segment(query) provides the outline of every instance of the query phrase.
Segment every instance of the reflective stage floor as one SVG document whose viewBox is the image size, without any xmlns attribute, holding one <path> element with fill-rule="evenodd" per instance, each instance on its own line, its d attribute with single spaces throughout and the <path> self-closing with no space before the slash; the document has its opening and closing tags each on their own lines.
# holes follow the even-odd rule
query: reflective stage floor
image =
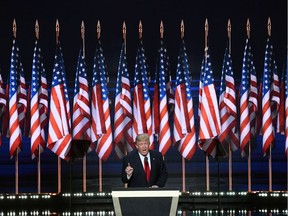
<svg viewBox="0 0 288 216">
<path fill-rule="evenodd" d="M 288 215 L 287 205 L 288 195 L 287 191 L 283 192 L 269 192 L 259 191 L 250 193 L 244 192 L 201 192 L 179 193 L 179 199 L 177 211 L 177 216 L 200 215 L 208 216 L 217 215 L 230 215 L 248 216 L 259 215 Z M 14 194 L 0 194 L 0 204 L 1 208 L 0 212 L 0 216 L 5 215 L 9 216 L 22 215 L 65 215 L 94 216 L 92 215 L 110 216 L 115 215 L 111 193 L 100 192 L 98 193 L 75 193 L 71 195 L 70 193 L 53 194 L 33 194 L 25 193 L 16 195 Z M 151 215 L 148 211 L 147 216 Z"/>
</svg>

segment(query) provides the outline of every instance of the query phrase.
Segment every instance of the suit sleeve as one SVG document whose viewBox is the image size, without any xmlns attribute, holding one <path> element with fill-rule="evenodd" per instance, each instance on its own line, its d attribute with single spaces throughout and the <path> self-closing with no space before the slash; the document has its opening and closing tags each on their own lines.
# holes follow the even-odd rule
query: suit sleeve
<svg viewBox="0 0 288 216">
<path fill-rule="evenodd" d="M 122 161 L 122 165 L 121 178 L 123 183 L 128 183 L 129 179 L 128 181 L 127 175 L 125 171 L 125 169 L 127 166 L 128 165 L 127 156 L 123 158 Z"/>
</svg>

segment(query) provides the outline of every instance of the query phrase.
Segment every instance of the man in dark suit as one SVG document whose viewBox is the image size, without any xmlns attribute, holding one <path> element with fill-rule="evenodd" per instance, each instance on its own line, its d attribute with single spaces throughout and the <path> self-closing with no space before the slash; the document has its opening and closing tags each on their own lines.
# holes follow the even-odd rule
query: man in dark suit
<svg viewBox="0 0 288 216">
<path fill-rule="evenodd" d="M 128 187 L 164 187 L 166 183 L 168 175 L 165 163 L 162 155 L 159 151 L 149 150 L 150 141 L 149 143 L 149 136 L 146 134 L 141 134 L 136 137 L 136 145 L 135 143 L 136 148 L 126 156 L 123 158 L 122 175 L 122 183 L 128 183 Z"/>
</svg>

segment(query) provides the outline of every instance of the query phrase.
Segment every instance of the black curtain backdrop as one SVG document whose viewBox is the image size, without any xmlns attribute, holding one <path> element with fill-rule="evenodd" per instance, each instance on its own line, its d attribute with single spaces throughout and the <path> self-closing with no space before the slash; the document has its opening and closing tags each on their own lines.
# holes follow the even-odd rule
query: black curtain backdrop
<svg viewBox="0 0 288 216">
<path fill-rule="evenodd" d="M 58 18 L 60 25 L 60 39 L 62 46 L 68 81 L 74 81 L 78 51 L 81 43 L 80 32 L 81 21 L 84 21 L 86 29 L 86 61 L 91 75 L 92 70 L 96 39 L 96 26 L 99 19 L 102 26 L 101 39 L 108 71 L 111 81 L 116 80 L 116 75 L 122 39 L 122 23 L 126 21 L 127 31 L 127 55 L 131 78 L 133 80 L 135 58 L 138 42 L 138 26 L 141 19 L 143 26 L 143 38 L 150 71 L 153 79 L 157 50 L 159 46 L 159 23 L 163 19 L 165 31 L 164 36 L 170 57 L 172 70 L 172 78 L 175 78 L 176 64 L 180 39 L 180 21 L 184 19 L 185 29 L 185 40 L 187 47 L 193 79 L 199 80 L 200 65 L 204 52 L 204 24 L 207 17 L 209 25 L 209 42 L 215 79 L 220 78 L 224 52 L 227 40 L 227 21 L 231 19 L 232 31 L 232 57 L 236 80 L 241 78 L 242 61 L 246 36 L 246 22 L 249 17 L 251 25 L 251 42 L 255 60 L 257 75 L 262 77 L 264 53 L 267 36 L 267 19 L 271 16 L 272 28 L 272 36 L 277 65 L 281 70 L 285 57 L 287 40 L 287 0 L 281 0 L 272 2 L 268 0 L 251 0 L 219 1 L 205 0 L 201 1 L 175 0 L 168 0 L 154 1 L 150 0 L 120 1 L 109 0 L 105 1 L 78 1 L 74 0 L 70 1 L 63 0 L 55 1 L 10 1 L 6 0 L 0 2 L 0 66 L 4 80 L 8 80 L 12 42 L 12 22 L 15 17 L 17 24 L 17 39 L 19 43 L 26 79 L 30 82 L 32 59 L 35 38 L 34 27 L 37 18 L 40 26 L 40 39 L 48 80 L 51 80 L 55 50 L 55 23 Z"/>
</svg>

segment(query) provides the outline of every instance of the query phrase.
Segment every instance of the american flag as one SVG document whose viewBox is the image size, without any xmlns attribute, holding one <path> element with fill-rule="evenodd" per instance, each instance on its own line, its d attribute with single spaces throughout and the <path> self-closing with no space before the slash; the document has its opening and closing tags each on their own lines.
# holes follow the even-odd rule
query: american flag
<svg viewBox="0 0 288 216">
<path fill-rule="evenodd" d="M 209 50 L 208 49 L 202 62 L 201 74 L 201 78 L 199 90 L 200 95 L 199 96 L 199 109 L 200 113 L 199 114 L 200 118 L 199 137 L 199 147 L 208 155 L 215 157 L 219 154 L 218 150 L 222 150 L 219 142 L 218 137 L 221 131 L 221 126 L 220 119 L 219 110 L 213 75 L 212 66 L 210 58 Z"/>
<path fill-rule="evenodd" d="M 92 90 L 92 98 L 91 111 L 92 115 L 91 132 L 91 141 L 97 143 L 96 151 L 100 159 L 106 161 L 113 149 L 113 143 L 110 113 L 109 102 L 106 75 L 104 57 L 103 52 L 100 41 L 99 39 L 97 42 L 95 54 L 94 59 L 93 71 Z"/>
<path fill-rule="evenodd" d="M 133 98 L 133 140 L 135 141 L 137 135 L 140 134 L 147 133 L 150 138 L 150 149 L 154 149 L 154 139 L 152 129 L 152 121 L 151 108 L 148 81 L 148 74 L 146 62 L 145 52 L 142 40 L 139 40 L 139 46 L 137 52 L 135 68 L 134 85 L 135 83 Z"/>
<path fill-rule="evenodd" d="M 265 53 L 264 64 L 263 80 L 262 89 L 262 133 L 263 137 L 262 150 L 264 156 L 270 151 L 270 146 L 275 144 L 275 133 L 273 124 L 277 118 L 277 116 L 280 100 L 279 96 L 280 92 L 278 75 L 277 73 L 277 69 L 274 58 L 273 53 L 273 47 L 271 42 L 271 38 L 272 37 L 268 36 L 267 41 Z"/>
<path fill-rule="evenodd" d="M 60 42 L 58 42 L 56 46 L 56 52 L 54 61 L 54 65 L 52 77 L 52 83 L 50 99 L 50 112 L 49 119 L 48 138 L 47 147 L 51 150 L 61 158 L 67 160 L 69 159 L 70 155 L 71 142 L 72 138 L 71 133 L 71 124 L 70 107 L 67 87 L 66 82 L 66 77 L 65 72 L 64 61 L 61 49 Z"/>
<path fill-rule="evenodd" d="M 279 109 L 278 111 L 276 132 L 280 134 L 285 134 L 285 88 L 286 74 L 286 70 L 285 66 L 287 66 L 284 64 L 282 72 L 282 75 L 280 83 L 280 94 L 279 96 L 280 100 Z"/>
<path fill-rule="evenodd" d="M 89 86 L 87 78 L 87 72 L 85 58 L 83 54 L 83 49 L 81 48 L 79 52 L 76 71 L 75 77 L 74 90 L 73 108 L 72 123 L 72 136 L 74 140 L 90 140 L 91 133 L 90 112 L 90 105 Z"/>
<path fill-rule="evenodd" d="M 223 64 L 222 68 L 222 72 L 220 88 L 219 105 L 220 112 L 221 128 L 221 132 L 219 136 L 219 141 L 224 145 L 229 145 L 232 151 L 238 150 L 239 144 L 239 136 L 237 128 L 237 116 L 236 97 L 235 88 L 234 75 L 232 67 L 232 59 L 227 47 L 225 52 Z"/>
<path fill-rule="evenodd" d="M 159 139 L 159 150 L 162 154 L 164 156 L 170 147 L 172 143 L 170 127 L 169 120 L 168 99 L 169 99 L 167 90 L 167 84 L 169 81 L 166 76 L 170 74 L 169 61 L 167 50 L 164 44 L 163 40 L 161 40 L 160 43 L 159 57 L 156 70 L 155 77 L 154 93 L 153 108 L 153 122 L 156 122 L 158 127 L 155 127 L 154 133 Z"/>
<path fill-rule="evenodd" d="M 30 113 L 31 117 L 30 122 L 31 120 L 30 126 L 31 125 L 30 131 L 31 135 L 31 149 L 32 159 L 38 156 L 38 150 L 43 153 L 46 142 L 45 131 L 45 127 L 48 122 L 48 89 L 46 75 L 42 57 L 40 45 L 38 40 L 36 40 L 34 50 L 32 68 L 32 77 L 30 93 L 31 97 L 30 104 Z"/>
<path fill-rule="evenodd" d="M 0 128 L 0 146 L 2 145 L 2 141 L 3 125 L 5 120 L 4 119 L 4 115 L 7 108 L 7 101 L 4 85 L 2 77 L 2 75 L 0 72 L 0 125 L 1 123 Z"/>
<path fill-rule="evenodd" d="M 277 125 L 277 121 L 280 104 L 280 84 L 277 66 L 275 60 L 273 50 L 273 46 L 271 42 L 271 37 L 269 41 L 269 42 L 271 49 L 271 53 L 272 63 L 271 70 L 272 74 L 271 93 L 271 106 L 272 118 L 273 126 L 275 129 L 276 132 Z"/>
<path fill-rule="evenodd" d="M 114 134 L 115 148 L 116 156 L 120 159 L 127 154 L 125 152 L 130 152 L 134 148 L 134 144 L 132 136 L 132 104 L 130 86 L 130 82 L 127 64 L 125 49 L 125 44 L 123 42 L 118 66 L 118 70 L 116 86 L 115 108 L 114 125 Z"/>
<path fill-rule="evenodd" d="M 20 58 L 19 48 L 17 44 L 16 39 L 14 39 L 13 42 L 11 57 L 10 71 L 9 92 L 9 116 L 10 122 L 9 120 L 10 146 L 10 157 L 12 157 L 21 150 L 22 134 L 22 129 L 24 125 L 24 122 L 27 105 L 27 99 L 26 84 L 24 76 L 24 72 Z"/>
<path fill-rule="evenodd" d="M 27 91 L 27 95 L 26 99 L 27 101 L 27 105 L 24 119 L 23 126 L 22 134 L 25 138 L 26 135 L 26 137 L 30 137 L 30 127 L 31 129 L 30 125 L 31 119 L 30 111 L 31 109 L 30 107 L 31 103 L 30 105 L 31 99 L 31 86 L 30 84 L 26 84 L 27 88 L 28 88 Z"/>
<path fill-rule="evenodd" d="M 248 145 L 250 141 L 256 134 L 257 117 L 258 105 L 258 98 L 257 81 L 256 72 L 254 64 L 252 51 L 249 39 L 247 37 L 244 53 L 242 68 L 242 74 L 240 90 L 240 141 L 241 155 L 244 156 L 247 154 L 248 149 Z"/>
<path fill-rule="evenodd" d="M 2 130 L 3 136 L 7 137 L 8 139 L 9 137 L 9 109 L 8 104 L 9 106 L 9 81 L 10 77 L 9 76 L 6 86 L 5 91 L 6 107 L 4 110 L 3 117 L 3 121 Z"/>
<path fill-rule="evenodd" d="M 285 87 L 285 152 L 287 159 L 288 157 L 288 56 L 286 56 L 286 69 L 285 74 L 286 72 Z"/>
<path fill-rule="evenodd" d="M 191 86 L 191 73 L 189 67 L 188 58 L 185 43 L 182 39 L 180 46 L 180 50 L 179 50 L 177 67 L 176 74 L 175 104 L 174 113 L 174 129 L 173 127 L 174 135 L 174 142 L 178 144 L 178 149 L 182 156 L 188 160 L 192 158 L 195 152 L 196 148 L 196 138 L 195 125 L 193 105 L 193 100 Z"/>
</svg>

